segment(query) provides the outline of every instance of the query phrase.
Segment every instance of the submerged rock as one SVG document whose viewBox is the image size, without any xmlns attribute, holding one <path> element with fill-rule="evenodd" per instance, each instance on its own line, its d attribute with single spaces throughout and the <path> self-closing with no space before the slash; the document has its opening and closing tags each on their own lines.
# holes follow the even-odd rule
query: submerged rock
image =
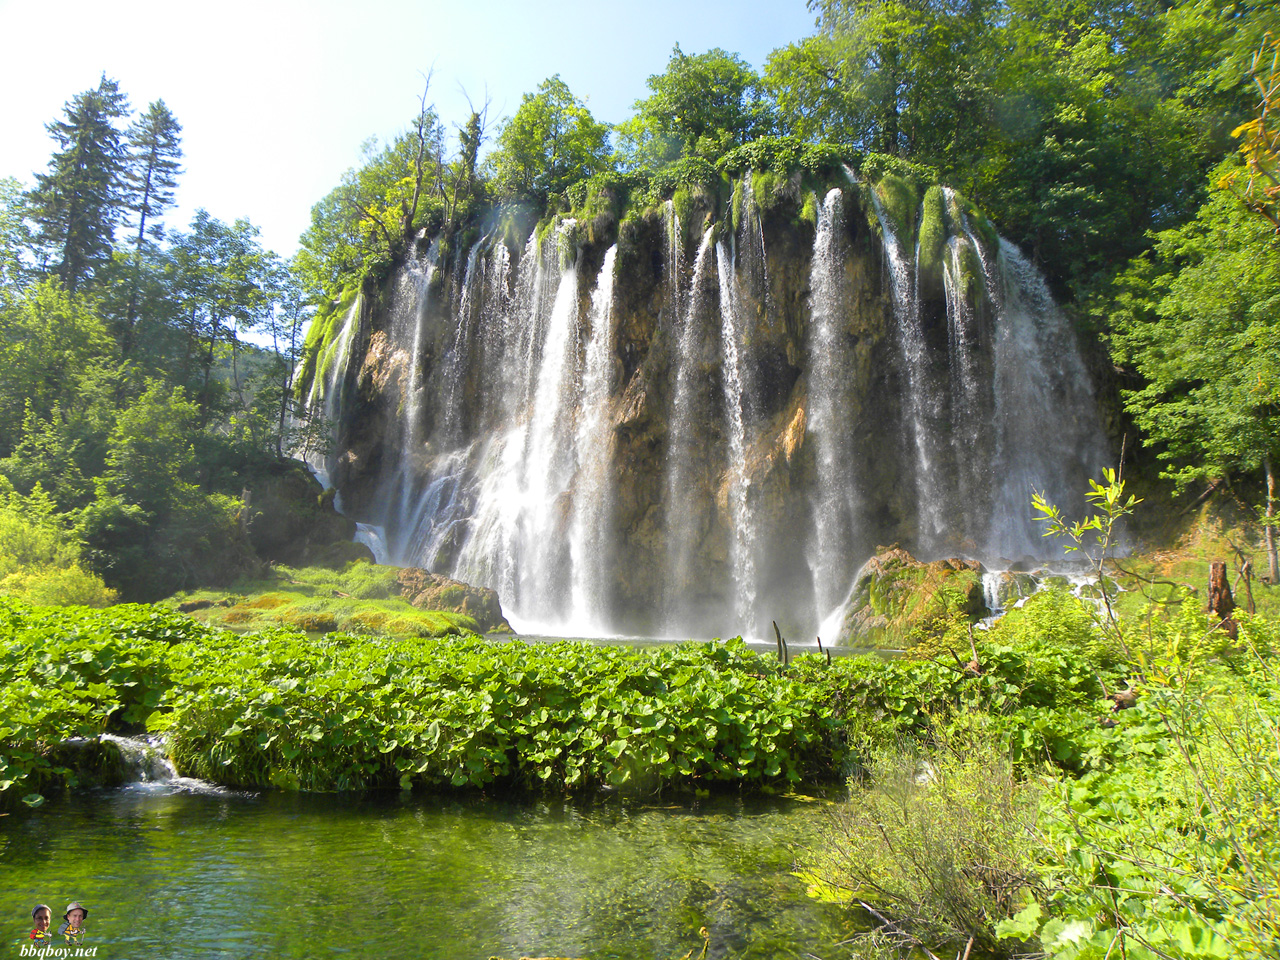
<svg viewBox="0 0 1280 960">
<path fill-rule="evenodd" d="M 882 548 L 858 573 L 838 643 L 852 646 L 904 646 L 912 631 L 931 622 L 959 614 L 975 621 L 989 613 L 984 597 L 982 578 L 985 569 L 977 561 L 955 558 L 925 562 L 919 561 L 897 546 L 888 549 Z"/>
</svg>

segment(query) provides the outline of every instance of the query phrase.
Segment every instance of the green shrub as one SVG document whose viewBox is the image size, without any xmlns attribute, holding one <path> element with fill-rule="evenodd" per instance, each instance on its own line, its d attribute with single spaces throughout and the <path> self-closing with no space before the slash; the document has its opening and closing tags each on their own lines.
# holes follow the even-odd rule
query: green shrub
<svg viewBox="0 0 1280 960">
<path fill-rule="evenodd" d="M 953 736 L 940 748 L 925 754 L 909 746 L 886 746 L 878 750 L 849 801 L 839 807 L 821 853 L 800 872 L 818 898 L 844 904 L 868 901 L 891 916 L 898 929 L 923 946 L 964 950 L 968 942 L 987 952 L 998 947 L 993 924 L 1018 912 L 1027 893 L 1038 888 L 1033 855 L 1038 791 L 1016 779 L 1011 763 L 977 728 L 964 739 Z"/>
</svg>

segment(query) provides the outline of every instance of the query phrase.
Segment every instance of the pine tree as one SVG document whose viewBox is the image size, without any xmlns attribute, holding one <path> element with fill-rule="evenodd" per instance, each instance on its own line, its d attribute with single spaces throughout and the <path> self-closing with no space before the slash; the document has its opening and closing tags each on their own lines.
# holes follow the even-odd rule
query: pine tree
<svg viewBox="0 0 1280 960">
<path fill-rule="evenodd" d="M 126 153 L 116 121 L 128 115 L 129 103 L 116 82 L 103 76 L 97 89 L 80 93 L 64 107 L 65 119 L 52 121 L 47 128 L 60 147 L 50 160 L 48 173 L 37 176 L 37 186 L 28 196 L 33 218 L 37 225 L 37 241 L 49 258 L 58 258 L 53 271 L 72 292 L 83 282 L 97 279 L 99 270 L 111 261 L 115 227 L 120 219 L 122 199 L 122 176 Z"/>
<path fill-rule="evenodd" d="M 127 210 L 136 218 L 137 231 L 134 243 L 132 276 L 122 346 L 126 356 L 132 348 L 133 331 L 138 311 L 139 283 L 149 222 L 153 237 L 159 238 L 157 219 L 173 202 L 182 153 L 180 144 L 181 126 L 162 100 L 156 100 L 130 127 L 127 134 L 128 162 L 124 169 L 125 202 Z"/>
</svg>

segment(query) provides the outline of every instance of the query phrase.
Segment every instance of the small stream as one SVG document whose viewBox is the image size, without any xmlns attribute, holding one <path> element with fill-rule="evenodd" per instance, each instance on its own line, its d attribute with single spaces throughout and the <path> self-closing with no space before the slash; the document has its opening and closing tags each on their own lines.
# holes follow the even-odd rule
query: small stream
<svg viewBox="0 0 1280 960">
<path fill-rule="evenodd" d="M 79 900 L 91 909 L 84 946 L 100 946 L 97 956 L 114 960 L 355 957 L 455 960 L 552 956 L 605 960 L 674 960 L 701 949 L 700 927 L 710 932 L 709 958 L 833 958 L 850 956 L 848 921 L 836 910 L 809 900 L 791 865 L 823 828 L 828 805 L 812 799 L 716 797 L 699 801 L 633 801 L 615 797 L 592 802 L 465 800 L 399 795 L 341 796 L 236 792 L 154 774 L 122 789 L 93 791 L 0 818 L 0 865 L 10 943 L 25 935 L 23 920 L 31 905 Z"/>
</svg>

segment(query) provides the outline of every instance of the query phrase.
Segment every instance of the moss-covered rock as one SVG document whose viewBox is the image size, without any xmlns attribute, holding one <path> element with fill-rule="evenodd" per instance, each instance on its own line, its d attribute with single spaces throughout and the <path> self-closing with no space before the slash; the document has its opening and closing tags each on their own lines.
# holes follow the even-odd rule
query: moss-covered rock
<svg viewBox="0 0 1280 960">
<path fill-rule="evenodd" d="M 461 613 L 476 620 L 476 628 L 481 632 L 509 632 L 511 628 L 502 614 L 498 594 L 492 589 L 474 586 L 417 568 L 402 568 L 396 575 L 397 593 L 416 608 Z"/>
<path fill-rule="evenodd" d="M 961 616 L 976 620 L 989 614 L 984 597 L 981 564 L 975 561 L 955 558 L 926 563 L 917 560 L 904 550 L 893 547 L 881 550 L 865 564 L 858 574 L 839 640 L 841 645 L 895 647 L 905 646 L 911 633 L 934 622 Z"/>
</svg>

